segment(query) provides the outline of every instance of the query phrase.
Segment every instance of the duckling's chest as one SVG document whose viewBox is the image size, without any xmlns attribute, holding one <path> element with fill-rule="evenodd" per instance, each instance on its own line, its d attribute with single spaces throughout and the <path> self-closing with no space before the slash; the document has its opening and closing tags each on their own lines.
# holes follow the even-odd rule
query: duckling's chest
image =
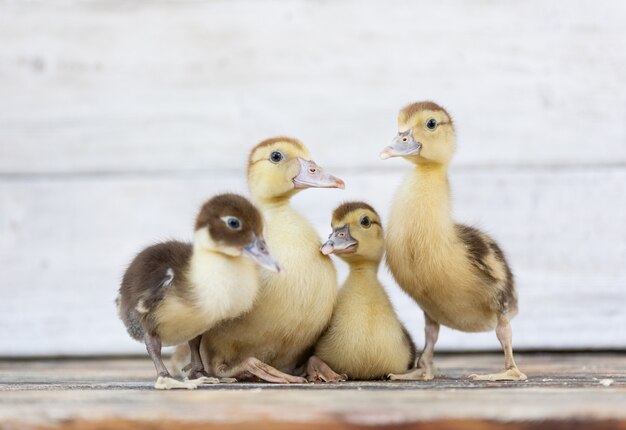
<svg viewBox="0 0 626 430">
<path fill-rule="evenodd" d="M 336 371 L 347 374 L 351 377 L 367 379 L 393 372 L 404 372 L 407 368 L 411 352 L 400 323 L 382 286 L 365 281 L 357 284 L 346 283 L 342 288 L 337 305 L 335 308 L 329 329 L 316 347 L 316 354 Z"/>
<path fill-rule="evenodd" d="M 286 316 L 293 314 L 296 321 L 306 320 L 308 317 L 329 320 L 338 290 L 335 267 L 329 257 L 322 255 L 319 250 L 321 242 L 317 234 L 309 222 L 293 210 L 284 209 L 269 212 L 265 214 L 267 220 L 265 237 L 270 250 L 284 269 L 285 274 L 276 274 L 263 271 L 262 282 L 265 294 L 276 296 L 283 306 L 290 306 L 290 312 L 285 312 Z M 305 314 L 299 313 L 300 309 L 309 309 Z M 315 312 L 309 311 L 315 308 Z"/>
<path fill-rule="evenodd" d="M 438 322 L 451 327 L 471 331 L 479 331 L 490 327 L 494 316 L 485 314 L 485 303 L 489 298 L 467 259 L 465 246 L 456 239 L 453 222 L 451 218 L 447 184 L 433 180 L 427 176 L 409 175 L 400 187 L 395 197 L 390 211 L 386 247 L 386 257 L 389 268 L 400 287 L 413 297 L 423 310 Z"/>
<path fill-rule="evenodd" d="M 258 273 L 256 265 L 246 257 L 235 257 L 220 256 L 209 260 L 202 260 L 192 266 L 189 276 L 191 287 L 191 295 L 199 312 L 208 315 L 214 315 L 216 319 L 230 318 L 250 309 L 255 299 L 258 289 Z"/>
<path fill-rule="evenodd" d="M 160 335 L 164 344 L 176 345 L 185 342 L 204 332 L 222 320 L 236 317 L 249 310 L 253 305 L 258 289 L 258 280 L 256 268 L 253 263 L 244 257 L 235 258 L 218 256 L 211 258 L 196 258 L 188 270 L 187 279 L 183 288 L 173 289 L 171 293 L 166 296 L 156 313 Z"/>
</svg>

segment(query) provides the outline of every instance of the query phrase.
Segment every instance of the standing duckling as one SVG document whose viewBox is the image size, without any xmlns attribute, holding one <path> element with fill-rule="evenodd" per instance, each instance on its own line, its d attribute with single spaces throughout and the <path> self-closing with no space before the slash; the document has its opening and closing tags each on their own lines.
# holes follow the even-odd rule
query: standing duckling
<svg viewBox="0 0 626 430">
<path fill-rule="evenodd" d="M 252 149 L 248 163 L 248 186 L 253 199 L 262 213 L 266 225 L 265 239 L 286 272 L 281 277 L 266 270 L 260 270 L 260 292 L 253 308 L 242 317 L 225 322 L 204 335 L 201 349 L 210 370 L 215 376 L 241 378 L 251 375 L 268 382 L 281 383 L 307 383 L 306 378 L 294 375 L 303 373 L 303 367 L 315 343 L 330 321 L 338 291 L 336 272 L 331 259 L 318 251 L 322 242 L 310 222 L 290 205 L 290 198 L 303 189 L 312 188 L 344 188 L 344 181 L 327 173 L 313 161 L 307 148 L 298 140 L 287 137 L 278 137 L 265 140 Z M 182 348 L 175 354 L 180 358 Z"/>
<path fill-rule="evenodd" d="M 455 149 L 455 133 L 452 119 L 445 109 L 432 102 L 422 102 L 409 105 L 400 111 L 398 119 L 399 133 L 392 143 L 381 152 L 381 158 L 402 157 L 414 164 L 414 168 L 403 181 L 394 198 L 391 209 L 387 237 L 387 263 L 396 281 L 418 304 L 425 314 L 425 347 L 418 363 L 418 368 L 405 374 L 391 374 L 390 379 L 432 379 L 432 356 L 440 325 L 467 332 L 475 332 L 495 330 L 505 354 L 505 368 L 501 373 L 469 376 L 475 380 L 527 380 L 526 376 L 516 367 L 512 350 L 512 331 L 509 321 L 517 314 L 518 308 L 513 276 L 501 248 L 487 234 L 471 227 L 455 223 L 452 218 L 447 168 Z"/>
<path fill-rule="evenodd" d="M 270 255 L 263 239 L 263 224 L 260 212 L 246 199 L 236 194 L 223 194 L 214 197 L 203 205 L 196 220 L 193 244 L 172 241 L 157 244 L 147 248 L 137 255 L 125 272 L 116 302 L 119 314 L 132 338 L 144 342 L 157 371 L 156 389 L 196 389 L 198 384 L 219 382 L 216 378 L 212 378 L 205 372 L 199 351 L 202 333 L 224 319 L 237 317 L 251 308 L 258 289 L 258 275 L 254 262 L 271 271 L 278 272 L 280 268 Z M 191 352 L 192 366 L 188 381 L 180 381 L 171 377 L 161 358 L 161 345 L 177 345 L 188 341 Z"/>
<path fill-rule="evenodd" d="M 321 249 L 324 255 L 334 253 L 350 265 L 350 273 L 340 292 L 329 327 L 317 344 L 314 355 L 322 360 L 335 371 L 345 374 L 348 378 L 364 380 L 384 378 L 388 373 L 402 373 L 413 367 L 415 360 L 415 347 L 409 335 L 395 314 L 391 301 L 377 277 L 378 268 L 384 251 L 384 238 L 380 218 L 371 206 L 362 202 L 349 202 L 341 205 L 334 212 L 332 218 L 333 232 Z M 317 373 L 314 366 L 309 365 L 309 378 L 313 380 L 324 380 Z"/>
</svg>

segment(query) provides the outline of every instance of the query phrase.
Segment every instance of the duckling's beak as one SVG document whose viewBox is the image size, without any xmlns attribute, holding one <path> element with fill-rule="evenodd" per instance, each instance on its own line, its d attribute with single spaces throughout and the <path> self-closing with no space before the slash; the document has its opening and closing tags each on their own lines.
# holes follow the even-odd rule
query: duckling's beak
<svg viewBox="0 0 626 430">
<path fill-rule="evenodd" d="M 296 188 L 339 188 L 344 189 L 345 185 L 344 181 L 326 172 L 312 160 L 305 160 L 299 157 L 297 159 L 299 163 L 300 167 L 299 173 L 293 178 L 293 182 Z"/>
<path fill-rule="evenodd" d="M 399 132 L 390 145 L 385 148 L 379 155 L 382 160 L 385 160 L 392 157 L 398 157 L 410 155 L 418 155 L 421 149 L 421 144 L 415 141 L 410 129 L 404 132 Z"/>
<path fill-rule="evenodd" d="M 353 238 L 350 234 L 349 225 L 347 224 L 342 227 L 334 229 L 333 233 L 329 237 L 329 238 L 322 246 L 320 250 L 324 255 L 328 255 L 332 253 L 337 254 L 344 254 L 356 252 L 358 245 L 358 241 Z"/>
<path fill-rule="evenodd" d="M 242 250 L 244 254 L 262 267 L 274 272 L 281 273 L 283 270 L 277 262 L 272 257 L 264 240 L 261 238 L 255 235 L 253 241 Z"/>
</svg>

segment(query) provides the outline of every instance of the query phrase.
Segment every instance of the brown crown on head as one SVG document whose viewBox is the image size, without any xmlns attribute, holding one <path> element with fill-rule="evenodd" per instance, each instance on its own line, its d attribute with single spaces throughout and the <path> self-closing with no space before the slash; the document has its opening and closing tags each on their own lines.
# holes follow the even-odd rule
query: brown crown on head
<svg viewBox="0 0 626 430">
<path fill-rule="evenodd" d="M 346 202 L 342 204 L 335 209 L 333 213 L 332 218 L 333 223 L 340 221 L 344 218 L 350 213 L 357 210 L 362 209 L 368 210 L 375 214 L 378 218 L 379 216 L 375 209 L 370 205 L 364 202 L 360 201 L 356 201 L 352 202 Z"/>
<path fill-rule="evenodd" d="M 195 228 L 196 230 L 207 227 L 211 236 L 215 241 L 224 243 L 231 246 L 244 246 L 252 240 L 253 235 L 262 236 L 263 228 L 263 222 L 261 214 L 255 206 L 247 199 L 240 195 L 229 193 L 215 195 L 202 206 L 196 219 Z M 236 230 L 230 229 L 222 219 L 229 216 L 235 217 L 241 221 L 241 230 Z"/>
<path fill-rule="evenodd" d="M 450 114 L 441 106 L 431 101 L 423 101 L 410 104 L 406 106 L 400 110 L 400 118 L 402 121 L 406 121 L 414 115 L 420 112 L 425 110 L 434 111 L 440 111 L 444 113 L 449 119 L 452 124 L 452 118 Z"/>
</svg>

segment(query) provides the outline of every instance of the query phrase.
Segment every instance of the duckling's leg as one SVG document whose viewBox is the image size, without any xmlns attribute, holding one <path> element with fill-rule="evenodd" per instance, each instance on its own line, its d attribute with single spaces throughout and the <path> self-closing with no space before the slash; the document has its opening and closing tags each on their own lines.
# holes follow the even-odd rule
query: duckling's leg
<svg viewBox="0 0 626 430">
<path fill-rule="evenodd" d="M 157 373 L 157 380 L 154 386 L 157 389 L 196 389 L 198 386 L 194 383 L 189 381 L 180 381 L 173 378 L 163 363 L 161 355 L 161 339 L 156 335 L 152 335 L 145 333 L 144 340 L 147 351 L 155 366 Z"/>
<path fill-rule="evenodd" d="M 191 355 L 191 368 L 187 380 L 196 384 L 215 384 L 220 382 L 218 378 L 211 377 L 205 370 L 200 353 L 200 346 L 202 335 L 200 335 L 188 342 Z"/>
<path fill-rule="evenodd" d="M 235 378 L 240 379 L 246 374 L 250 374 L 264 381 L 268 382 L 285 384 L 296 383 L 302 384 L 308 382 L 305 378 L 286 374 L 263 362 L 254 357 L 249 357 L 240 363 L 229 367 L 225 364 L 218 366 L 215 370 L 216 376 L 223 378 Z"/>
<path fill-rule="evenodd" d="M 348 379 L 347 375 L 343 374 L 341 375 L 334 372 L 330 366 L 329 366 L 322 360 L 316 356 L 311 356 L 307 363 L 307 378 L 309 382 L 342 382 Z"/>
<path fill-rule="evenodd" d="M 500 342 L 504 352 L 505 358 L 505 368 L 501 373 L 481 375 L 475 374 L 470 375 L 471 380 L 488 381 L 502 381 L 506 380 L 517 381 L 525 381 L 528 377 L 519 370 L 513 358 L 512 341 L 512 330 L 508 318 L 504 315 L 499 315 L 498 322 L 496 329 L 496 333 L 497 337 Z"/>
<path fill-rule="evenodd" d="M 425 322 L 425 346 L 417 364 L 417 367 L 402 374 L 389 374 L 387 379 L 394 380 L 423 380 L 425 381 L 433 379 L 432 366 L 434 351 L 434 347 L 438 339 L 440 325 L 425 313 L 424 312 Z"/>
<path fill-rule="evenodd" d="M 190 352 L 188 344 L 184 344 L 176 347 L 175 351 L 170 358 L 169 365 L 170 373 L 172 376 L 184 378 L 188 373 L 191 368 L 190 357 Z"/>
</svg>

